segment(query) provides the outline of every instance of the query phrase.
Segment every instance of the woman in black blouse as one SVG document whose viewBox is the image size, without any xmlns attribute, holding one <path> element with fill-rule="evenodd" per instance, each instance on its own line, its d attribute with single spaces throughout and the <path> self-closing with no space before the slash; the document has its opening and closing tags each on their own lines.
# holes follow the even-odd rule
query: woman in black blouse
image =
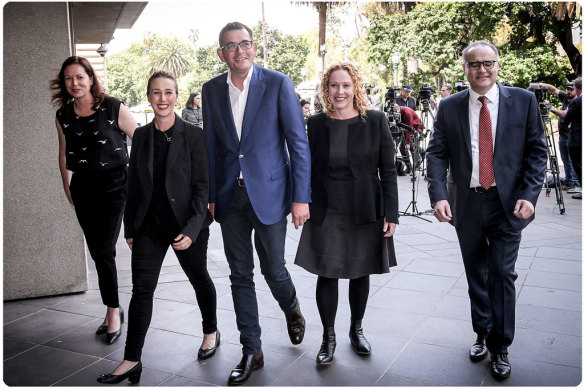
<svg viewBox="0 0 584 389">
<path fill-rule="evenodd" d="M 186 106 L 182 111 L 181 115 L 182 119 L 188 122 L 196 125 L 202 128 L 203 126 L 201 104 L 201 99 L 199 93 L 193 91 L 190 95 L 187 101 Z"/>
<path fill-rule="evenodd" d="M 83 57 L 71 56 L 63 63 L 57 77 L 51 81 L 50 87 L 55 91 L 52 97 L 52 102 L 60 107 L 56 114 L 56 122 L 59 144 L 59 164 L 64 190 L 70 203 L 74 206 L 78 220 L 83 230 L 88 248 L 96 267 L 102 300 L 107 309 L 103 324 L 97 329 L 96 334 L 106 334 L 106 344 L 112 344 L 121 336 L 121 326 L 124 320 L 118 297 L 117 273 L 115 259 L 116 252 L 115 245 L 119 234 L 127 192 L 127 170 L 128 156 L 125 137 L 132 137 L 137 125 L 127 107 L 118 100 L 106 94 L 90 63 Z"/>
<path fill-rule="evenodd" d="M 169 246 L 173 249 L 194 290 L 202 318 L 203 340 L 198 352 L 199 360 L 213 356 L 220 343 L 220 334 L 217 329 L 216 308 L 216 290 L 207 270 L 207 248 L 209 236 L 209 228 L 212 218 L 208 210 L 209 182 L 209 161 L 205 137 L 202 129 L 184 121 L 173 112 L 178 93 L 177 82 L 171 74 L 161 71 L 153 74 L 148 82 L 147 93 L 155 115 L 153 122 L 137 129 L 133 141 L 129 172 L 128 202 L 124 216 L 125 237 L 132 251 L 132 280 L 133 286 L 124 359 L 112 373 L 99 376 L 98 383 L 120 383 L 127 378 L 133 383 L 139 381 L 142 370 L 141 358 L 142 350 L 152 315 L 153 297 L 163 261 Z"/>
</svg>

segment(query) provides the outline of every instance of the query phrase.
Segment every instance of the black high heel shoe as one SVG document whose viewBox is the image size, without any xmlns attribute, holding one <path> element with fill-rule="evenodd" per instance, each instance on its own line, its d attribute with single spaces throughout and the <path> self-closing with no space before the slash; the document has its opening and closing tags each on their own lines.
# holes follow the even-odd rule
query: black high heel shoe
<svg viewBox="0 0 584 389">
<path fill-rule="evenodd" d="M 122 324 L 124 324 L 124 312 L 122 307 L 120 305 L 119 309 L 120 321 L 120 326 L 119 330 L 112 333 L 106 332 L 106 342 L 109 346 L 113 344 L 120 338 L 121 334 L 122 334 L 121 329 Z"/>
<path fill-rule="evenodd" d="M 97 382 L 107 384 L 117 384 L 123 381 L 128 378 L 131 383 L 139 383 L 140 381 L 142 370 L 142 365 L 140 360 L 133 368 L 129 370 L 125 373 L 118 375 L 114 375 L 110 373 L 104 374 L 97 378 Z"/>
<path fill-rule="evenodd" d="M 215 353 L 220 344 L 220 333 L 218 329 L 216 332 L 216 337 L 215 344 L 212 348 L 208 349 L 204 349 L 200 348 L 198 352 L 198 358 L 201 359 L 207 359 L 213 356 Z"/>
<path fill-rule="evenodd" d="M 108 326 L 103 324 L 99 326 L 95 333 L 97 335 L 101 335 L 107 333 Z"/>
</svg>

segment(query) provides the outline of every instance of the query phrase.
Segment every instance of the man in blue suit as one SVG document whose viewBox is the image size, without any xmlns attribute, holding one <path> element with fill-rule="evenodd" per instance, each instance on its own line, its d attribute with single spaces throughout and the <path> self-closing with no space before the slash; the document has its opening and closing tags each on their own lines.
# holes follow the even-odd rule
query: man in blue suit
<svg viewBox="0 0 584 389">
<path fill-rule="evenodd" d="M 444 99 L 440 105 L 434 125 L 434 132 L 427 150 L 428 166 L 428 188 L 435 215 L 439 221 L 453 223 L 457 233 L 467 277 L 473 329 L 478 338 L 468 353 L 471 361 L 481 361 L 491 352 L 490 371 L 496 379 L 508 378 L 511 371 L 507 349 L 513 341 L 515 326 L 515 282 L 517 275 L 514 268 L 518 253 L 522 230 L 533 220 L 535 205 L 542 187 L 547 159 L 547 149 L 544 136 L 544 128 L 535 95 L 523 89 L 504 87 L 496 82 L 500 62 L 497 48 L 489 42 L 479 41 L 470 44 L 462 53 L 463 66 L 470 88 Z"/>
<path fill-rule="evenodd" d="M 258 309 L 253 278 L 254 259 L 251 235 L 254 230 L 254 241 L 262 272 L 272 293 L 286 317 L 289 337 L 293 344 L 299 344 L 304 336 L 305 322 L 300 310 L 293 283 L 285 266 L 284 247 L 288 214 L 292 212 L 292 221 L 297 229 L 309 218 L 310 188 L 310 155 L 301 108 L 291 80 L 283 74 L 265 69 L 254 64 L 257 48 L 250 29 L 241 23 L 227 23 L 220 33 L 218 57 L 228 65 L 229 71 L 205 83 L 202 90 L 204 127 L 210 156 L 210 211 L 221 226 L 226 256 L 231 270 L 230 280 L 237 323 L 243 348 L 243 357 L 230 375 L 228 383 L 233 386 L 245 382 L 253 371 L 263 366 Z"/>
</svg>

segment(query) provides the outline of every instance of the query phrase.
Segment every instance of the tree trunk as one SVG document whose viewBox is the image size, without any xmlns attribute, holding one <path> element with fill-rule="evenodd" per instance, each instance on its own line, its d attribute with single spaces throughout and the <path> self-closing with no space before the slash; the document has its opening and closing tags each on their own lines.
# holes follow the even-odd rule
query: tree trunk
<svg viewBox="0 0 584 389">
<path fill-rule="evenodd" d="M 572 20 L 567 14 L 564 20 L 558 21 L 559 27 L 557 37 L 569 60 L 572 67 L 574 71 L 574 77 L 581 76 L 582 74 L 582 56 L 578 49 L 574 45 L 572 37 Z"/>
<path fill-rule="evenodd" d="M 266 34 L 265 19 L 264 6 L 264 2 L 262 0 L 262 22 L 263 42 L 263 51 L 264 67 L 269 70 L 268 56 L 267 39 Z"/>
<path fill-rule="evenodd" d="M 324 73 L 325 69 L 324 68 L 324 54 L 321 49 L 325 43 L 326 33 L 326 24 L 327 2 L 321 2 L 316 6 L 318 7 L 319 17 L 319 59 L 323 66 L 322 72 Z"/>
</svg>

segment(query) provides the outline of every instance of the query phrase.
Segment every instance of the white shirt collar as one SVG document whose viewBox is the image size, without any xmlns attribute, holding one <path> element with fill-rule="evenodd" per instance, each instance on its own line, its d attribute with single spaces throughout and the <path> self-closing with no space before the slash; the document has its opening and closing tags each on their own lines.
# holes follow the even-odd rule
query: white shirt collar
<svg viewBox="0 0 584 389">
<path fill-rule="evenodd" d="M 244 89 L 246 89 L 250 82 L 254 69 L 253 63 L 252 66 L 249 71 L 244 81 Z M 236 87 L 232 80 L 231 75 L 231 71 L 229 68 L 228 72 L 227 81 L 226 81 L 230 86 L 239 90 L 240 89 Z"/>
<path fill-rule="evenodd" d="M 498 101 L 499 90 L 498 89 L 498 85 L 496 82 L 484 95 L 485 96 L 486 96 L 489 102 L 494 102 Z M 469 89 L 469 93 L 470 93 L 469 97 L 471 102 L 476 102 L 480 96 L 484 96 L 480 94 L 479 94 L 470 88 Z"/>
</svg>

